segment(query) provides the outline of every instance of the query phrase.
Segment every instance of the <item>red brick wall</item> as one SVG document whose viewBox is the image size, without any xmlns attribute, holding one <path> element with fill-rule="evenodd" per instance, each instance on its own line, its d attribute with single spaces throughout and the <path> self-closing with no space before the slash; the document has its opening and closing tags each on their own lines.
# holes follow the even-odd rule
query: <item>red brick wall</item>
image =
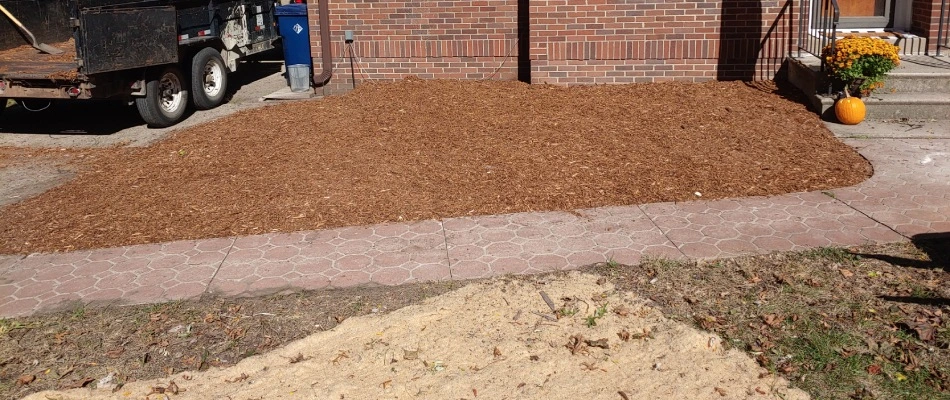
<svg viewBox="0 0 950 400">
<path fill-rule="evenodd" d="M 532 79 L 533 83 L 576 84 L 681 80 L 698 81 L 714 79 L 769 79 L 773 77 L 790 46 L 792 11 L 783 0 L 585 0 L 531 0 L 531 49 Z M 491 76 L 495 79 L 517 79 L 517 0 L 436 1 L 330 0 L 332 47 L 335 62 L 331 90 L 350 88 L 350 63 L 345 59 L 347 48 L 343 45 L 344 31 L 353 30 L 355 34 L 354 48 L 359 60 L 357 80 L 391 80 L 413 75 L 429 78 L 479 79 Z M 312 41 L 315 67 L 320 70 L 320 46 L 315 0 L 310 0 Z"/>
<path fill-rule="evenodd" d="M 536 81 L 562 83 L 611 82 L 644 82 L 677 79 L 696 81 L 716 79 L 771 79 L 786 52 L 781 50 L 776 58 L 762 52 L 763 37 L 770 54 L 778 46 L 787 47 L 788 19 L 778 17 L 785 3 L 773 0 L 717 1 L 688 0 L 634 1 L 590 0 L 582 3 L 566 0 L 532 0 L 532 76 Z M 777 20 L 779 29 L 770 31 Z"/>
<path fill-rule="evenodd" d="M 412 75 L 429 78 L 485 79 L 498 69 L 493 79 L 517 79 L 517 57 L 515 43 L 517 36 L 517 0 L 442 0 L 438 1 L 328 0 L 331 14 L 332 48 L 335 62 L 331 90 L 350 88 L 352 83 L 347 48 L 344 44 L 344 31 L 354 30 L 353 49 L 359 60 L 357 82 L 365 80 L 393 80 Z M 313 55 L 316 70 L 320 68 L 320 44 L 315 0 L 308 4 L 311 10 Z"/>
<path fill-rule="evenodd" d="M 928 51 L 932 52 L 936 50 L 937 40 L 937 34 L 939 22 L 940 4 L 940 0 L 913 0 L 912 7 L 912 24 L 911 29 L 912 33 L 928 38 Z"/>
</svg>

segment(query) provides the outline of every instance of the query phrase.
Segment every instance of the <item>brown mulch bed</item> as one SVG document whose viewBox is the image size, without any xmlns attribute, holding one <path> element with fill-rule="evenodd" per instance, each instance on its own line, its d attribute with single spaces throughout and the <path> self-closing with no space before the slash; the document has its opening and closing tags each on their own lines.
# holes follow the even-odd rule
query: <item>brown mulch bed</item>
<svg viewBox="0 0 950 400">
<path fill-rule="evenodd" d="M 836 140 L 817 117 L 773 86 L 751 86 L 740 82 L 676 83 L 574 87 L 568 88 L 505 82 L 426 81 L 407 79 L 393 84 L 365 85 L 348 95 L 251 110 L 186 130 L 147 149 L 115 149 L 103 154 L 73 181 L 37 197 L 0 209 L 0 253 L 61 251 L 165 241 L 300 230 L 456 216 L 581 208 L 670 201 L 722 198 L 819 190 L 856 184 L 871 175 L 870 164 L 849 147 Z"/>
</svg>

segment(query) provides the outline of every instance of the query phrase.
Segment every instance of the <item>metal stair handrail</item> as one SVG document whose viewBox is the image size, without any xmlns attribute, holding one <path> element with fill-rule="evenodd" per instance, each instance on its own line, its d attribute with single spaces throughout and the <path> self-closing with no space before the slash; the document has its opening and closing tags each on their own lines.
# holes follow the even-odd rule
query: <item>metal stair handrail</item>
<svg viewBox="0 0 950 400">
<path fill-rule="evenodd" d="M 820 58 L 823 71 L 827 62 L 821 57 L 822 49 L 829 44 L 834 50 L 840 16 L 840 8 L 837 0 L 811 0 L 809 10 L 813 16 L 813 20 L 809 22 L 805 7 L 799 7 L 799 29 L 798 54 L 800 58 L 803 51 Z"/>
</svg>

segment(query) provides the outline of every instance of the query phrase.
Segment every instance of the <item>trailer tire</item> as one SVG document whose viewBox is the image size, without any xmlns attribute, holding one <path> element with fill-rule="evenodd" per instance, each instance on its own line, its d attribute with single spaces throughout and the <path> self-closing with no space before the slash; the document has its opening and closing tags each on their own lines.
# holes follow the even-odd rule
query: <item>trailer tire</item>
<svg viewBox="0 0 950 400">
<path fill-rule="evenodd" d="M 191 75 L 191 86 L 193 103 L 197 109 L 202 110 L 211 109 L 223 103 L 227 88 L 227 76 L 228 70 L 224 61 L 219 52 L 212 48 L 204 48 L 192 58 Z"/>
<path fill-rule="evenodd" d="M 188 90 L 184 83 L 181 71 L 177 66 L 167 66 L 159 74 L 149 77 L 146 84 L 146 96 L 135 99 L 135 103 L 141 117 L 151 128 L 162 128 L 171 126 L 179 122 L 184 115 L 188 102 Z"/>
</svg>

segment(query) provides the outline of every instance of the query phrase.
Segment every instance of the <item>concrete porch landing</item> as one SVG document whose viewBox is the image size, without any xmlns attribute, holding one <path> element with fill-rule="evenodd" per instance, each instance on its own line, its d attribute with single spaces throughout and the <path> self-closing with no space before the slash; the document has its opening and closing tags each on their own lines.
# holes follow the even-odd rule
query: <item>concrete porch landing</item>
<svg viewBox="0 0 950 400">
<path fill-rule="evenodd" d="M 921 55 L 901 55 L 901 65 L 886 75 L 885 87 L 876 90 L 868 97 L 863 98 L 868 110 L 867 119 L 900 119 L 945 120 L 950 119 L 950 57 Z M 789 80 L 809 97 L 810 106 L 827 121 L 835 121 L 833 107 L 837 93 L 829 95 L 827 80 L 820 71 L 821 62 L 819 58 L 805 53 L 800 57 L 788 57 L 788 72 Z"/>
<path fill-rule="evenodd" d="M 508 274 L 525 274 L 568 269 L 610 259 L 631 265 L 646 257 L 666 257 L 676 259 L 701 259 L 804 249 L 820 246 L 845 246 L 905 241 L 917 234 L 950 233 L 950 121 L 916 123 L 867 122 L 851 128 L 829 123 L 829 127 L 874 164 L 875 175 L 859 185 L 822 192 L 798 193 L 776 196 L 608 207 L 567 212 L 547 212 L 480 216 L 243 237 L 231 237 L 50 254 L 0 255 L 0 317 L 22 316 L 83 303 L 151 303 L 209 295 L 246 296 L 292 290 L 332 288 L 372 284 L 395 285 L 413 282 L 479 278 Z"/>
</svg>

